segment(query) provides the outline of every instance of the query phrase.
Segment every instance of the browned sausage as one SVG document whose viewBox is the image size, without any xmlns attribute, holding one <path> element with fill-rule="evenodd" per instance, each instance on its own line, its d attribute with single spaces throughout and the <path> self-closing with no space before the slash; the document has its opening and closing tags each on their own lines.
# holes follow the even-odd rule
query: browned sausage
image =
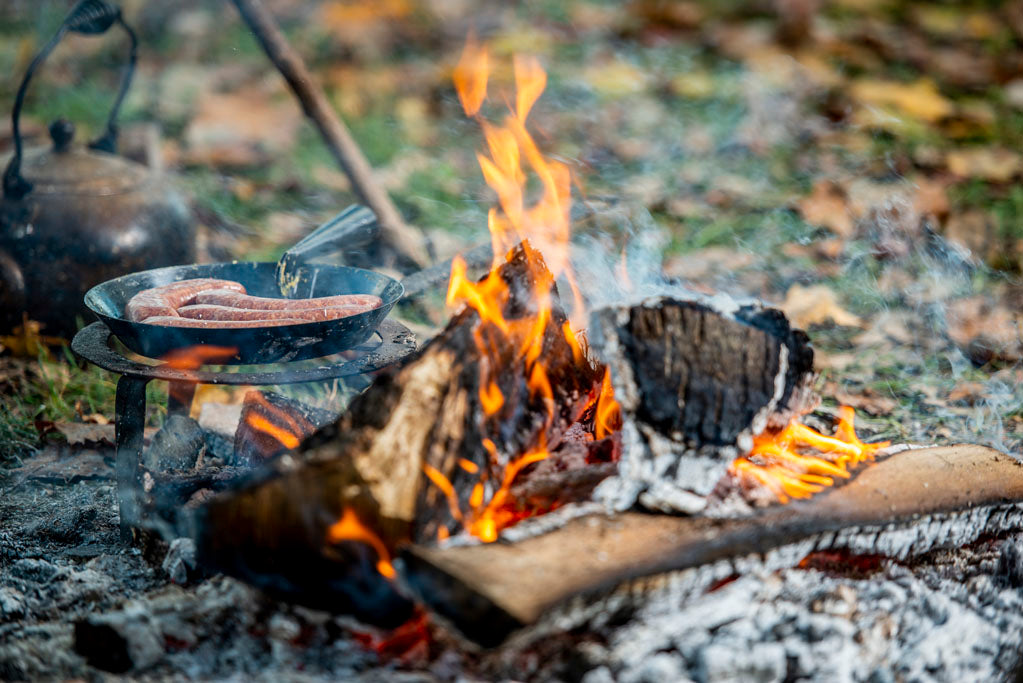
<svg viewBox="0 0 1023 683">
<path fill-rule="evenodd" d="M 366 307 L 352 306 L 337 306 L 324 308 L 287 310 L 264 310 L 246 309 L 217 305 L 196 304 L 180 307 L 177 312 L 181 317 L 203 320 L 225 321 L 236 320 L 263 320 L 298 319 L 304 322 L 313 322 L 338 319 L 358 314 L 370 309 Z"/>
<path fill-rule="evenodd" d="M 143 321 L 147 318 L 157 316 L 178 317 L 177 309 L 181 306 L 192 303 L 198 293 L 210 289 L 243 293 L 247 290 L 240 283 L 228 280 L 209 278 L 196 278 L 172 283 L 144 290 L 134 295 L 128 302 L 125 308 L 127 318 L 134 321 Z"/>
<path fill-rule="evenodd" d="M 172 327 L 217 329 L 270 327 L 302 324 L 306 321 L 295 319 L 255 320 L 204 320 L 175 316 L 155 316 L 143 320 L 143 324 L 151 324 Z"/>
<path fill-rule="evenodd" d="M 364 311 L 372 310 L 383 304 L 380 297 L 368 294 L 353 294 L 301 299 L 289 299 L 252 296 L 234 291 L 213 289 L 200 292 L 195 299 L 195 304 L 205 304 L 255 310 L 284 310 L 291 311 L 352 306 L 359 306 Z"/>
</svg>

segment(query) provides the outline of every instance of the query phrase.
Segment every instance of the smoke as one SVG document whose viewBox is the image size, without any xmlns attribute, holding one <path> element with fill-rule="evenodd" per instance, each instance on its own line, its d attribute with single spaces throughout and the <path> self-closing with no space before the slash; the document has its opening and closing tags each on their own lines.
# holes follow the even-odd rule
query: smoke
<svg viewBox="0 0 1023 683">
<path fill-rule="evenodd" d="M 924 444 L 963 442 L 980 443 L 1010 452 L 1020 447 L 1020 436 L 1006 428 L 1006 421 L 1023 412 L 1023 375 L 1018 362 L 979 368 L 950 337 L 951 328 L 962 323 L 952 303 L 990 292 L 1009 282 L 1005 276 L 990 269 L 965 248 L 942 238 L 912 204 L 915 188 L 905 180 L 887 184 L 866 207 L 841 255 L 820 272 L 813 266 L 795 264 L 780 245 L 814 242 L 778 230 L 734 238 L 735 270 L 729 270 L 727 260 L 714 276 L 697 282 L 665 275 L 666 249 L 673 239 L 646 210 L 624 202 L 584 202 L 577 224 L 573 255 L 574 273 L 589 309 L 634 304 L 650 297 L 665 296 L 706 301 L 720 309 L 761 297 L 778 306 L 790 285 L 825 281 L 867 325 L 864 331 L 813 326 L 809 331 L 823 357 L 835 353 L 853 354 L 855 361 L 843 370 L 825 369 L 828 381 L 821 390 L 827 400 L 829 388 L 851 395 L 874 392 L 895 400 L 896 407 L 886 418 L 865 420 L 877 437 Z M 692 263 L 699 263 L 701 249 L 690 254 Z M 705 250 L 709 256 L 720 257 L 719 250 Z M 764 226 L 780 224 L 765 218 Z"/>
</svg>

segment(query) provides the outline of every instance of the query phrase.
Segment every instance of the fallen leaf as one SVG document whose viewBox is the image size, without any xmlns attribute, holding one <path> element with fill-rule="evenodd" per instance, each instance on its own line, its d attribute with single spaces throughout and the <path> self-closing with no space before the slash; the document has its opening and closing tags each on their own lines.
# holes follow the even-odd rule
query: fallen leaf
<svg viewBox="0 0 1023 683">
<path fill-rule="evenodd" d="M 92 424 L 73 422 L 56 422 L 53 427 L 66 438 L 69 445 L 107 444 L 112 446 L 115 442 L 115 429 L 113 424 Z"/>
<path fill-rule="evenodd" d="M 210 93 L 199 99 L 195 116 L 188 125 L 184 136 L 187 146 L 184 155 L 186 161 L 195 164 L 208 164 L 218 166 L 251 166 L 266 162 L 276 154 L 289 151 L 295 143 L 302 116 L 296 103 L 279 92 L 279 85 L 272 90 L 257 86 L 252 86 L 233 93 Z"/>
<path fill-rule="evenodd" d="M 954 105 L 939 92 L 935 84 L 926 78 L 909 84 L 892 81 L 862 79 L 851 84 L 849 93 L 853 98 L 868 106 L 889 108 L 898 113 L 930 123 L 935 123 L 954 113 Z"/>
<path fill-rule="evenodd" d="M 915 181 L 916 187 L 913 196 L 913 209 L 922 216 L 931 216 L 941 219 L 948 215 L 950 206 L 947 191 L 947 184 L 941 180 L 918 177 Z"/>
<path fill-rule="evenodd" d="M 47 347 L 60 345 L 66 342 L 63 338 L 41 335 L 42 323 L 25 318 L 22 324 L 13 328 L 10 335 L 0 336 L 0 346 L 16 357 L 36 358 L 41 354 L 47 353 Z"/>
<path fill-rule="evenodd" d="M 629 62 L 618 59 L 612 59 L 593 64 L 584 69 L 582 77 L 598 94 L 610 97 L 618 97 L 636 94 L 645 90 L 648 84 L 649 77 L 646 71 Z"/>
<path fill-rule="evenodd" d="M 866 331 L 858 335 L 852 340 L 855 345 L 866 347 L 876 347 L 893 344 L 912 344 L 916 337 L 910 330 L 907 323 L 907 314 L 899 312 L 887 311 L 875 317 L 870 326 Z"/>
<path fill-rule="evenodd" d="M 841 326 L 862 327 L 863 323 L 860 318 L 842 308 L 834 291 L 823 285 L 804 286 L 797 284 L 790 287 L 781 308 L 795 327 L 804 329 L 815 324 L 824 324 L 830 322 Z"/>
<path fill-rule="evenodd" d="M 967 250 L 980 259 L 986 259 L 995 243 L 997 229 L 992 219 L 986 212 L 979 210 L 969 210 L 964 212 L 951 215 L 946 222 L 943 229 L 943 235 L 946 240 Z"/>
<path fill-rule="evenodd" d="M 716 89 L 713 79 L 707 72 L 700 71 L 682 72 L 674 77 L 669 82 L 669 89 L 677 95 L 692 99 L 705 99 L 714 95 Z"/>
<path fill-rule="evenodd" d="M 962 381 L 955 386 L 948 394 L 947 399 L 950 402 L 963 402 L 971 406 L 976 404 L 984 398 L 985 384 L 973 381 Z"/>
<path fill-rule="evenodd" d="M 1003 148 L 993 147 L 981 147 L 955 150 L 949 152 L 946 158 L 946 163 L 949 171 L 958 176 L 965 178 L 979 178 L 995 182 L 1006 182 L 1018 175 L 1023 168 L 1023 158 L 1017 153 Z"/>
<path fill-rule="evenodd" d="M 827 228 L 839 236 L 845 238 L 851 237 L 854 230 L 854 220 L 849 210 L 846 193 L 841 186 L 831 180 L 822 180 L 815 183 L 810 195 L 800 200 L 798 207 L 801 214 L 807 223 Z"/>
<path fill-rule="evenodd" d="M 1019 311 L 1013 310 L 993 297 L 982 295 L 977 295 L 953 301 L 946 308 L 947 336 L 977 365 L 997 360 L 1013 362 L 1023 359 L 1023 337 L 1021 333 L 1023 318 Z"/>
<path fill-rule="evenodd" d="M 865 388 L 861 393 L 852 393 L 841 391 L 835 393 L 834 398 L 840 403 L 876 416 L 890 415 L 898 405 L 898 401 L 889 396 L 885 396 L 870 388 Z"/>
</svg>

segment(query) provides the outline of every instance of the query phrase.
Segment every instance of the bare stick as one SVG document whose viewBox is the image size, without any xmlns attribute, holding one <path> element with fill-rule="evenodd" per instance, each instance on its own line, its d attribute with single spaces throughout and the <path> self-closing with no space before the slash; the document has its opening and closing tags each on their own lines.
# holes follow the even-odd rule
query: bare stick
<svg viewBox="0 0 1023 683">
<path fill-rule="evenodd" d="M 385 243 L 403 259 L 420 268 L 427 266 L 430 261 L 420 232 L 406 224 L 386 193 L 373 179 L 373 170 L 345 125 L 331 106 L 323 90 L 313 79 L 300 56 L 289 44 L 260 0 L 233 0 L 240 14 L 260 43 L 269 58 L 281 73 L 300 102 L 305 113 L 314 123 L 327 145 L 350 180 L 356 194 L 376 215 L 380 225 L 380 234 Z"/>
</svg>

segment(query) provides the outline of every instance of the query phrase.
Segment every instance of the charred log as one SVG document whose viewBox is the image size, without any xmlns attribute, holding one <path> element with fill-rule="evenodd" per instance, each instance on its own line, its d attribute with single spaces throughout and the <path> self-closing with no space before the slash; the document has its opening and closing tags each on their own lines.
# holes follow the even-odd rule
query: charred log
<svg viewBox="0 0 1023 683">
<path fill-rule="evenodd" d="M 267 460 L 294 447 L 296 443 L 312 435 L 317 430 L 333 422 L 337 417 L 337 413 L 317 408 L 275 393 L 254 390 L 246 393 L 243 400 L 241 416 L 235 433 L 234 448 L 234 457 L 244 463 L 251 465 Z"/>
<path fill-rule="evenodd" d="M 794 416 L 811 410 L 818 400 L 813 391 L 813 351 L 804 332 L 792 329 L 781 312 L 750 305 L 719 311 L 704 303 L 660 298 L 627 308 L 606 308 L 593 314 L 591 340 L 599 356 L 607 363 L 624 418 L 623 451 L 619 480 L 604 488 L 602 495 L 619 509 L 628 509 L 646 492 L 645 506 L 694 513 L 704 507 L 705 499 L 737 453 L 750 450 L 752 436 L 769 427 L 782 427 Z"/>
<path fill-rule="evenodd" d="M 315 608 L 353 614 L 365 622 L 392 628 L 411 617 L 413 606 L 376 567 L 381 558 L 375 547 L 360 540 L 331 540 L 330 529 L 349 511 L 366 531 L 390 548 L 408 535 L 407 522 L 384 518 L 367 485 L 349 459 L 298 463 L 292 455 L 284 455 L 251 480 L 215 497 L 200 510 L 196 520 L 196 543 L 199 561 L 208 567 L 236 576 L 275 596 Z"/>
<path fill-rule="evenodd" d="M 551 278 L 538 253 L 521 244 L 498 270 L 507 290 L 502 312 L 510 332 L 502 331 L 468 307 L 454 317 L 444 331 L 402 367 L 380 375 L 335 424 L 309 438 L 296 452 L 277 459 L 259 478 L 214 498 L 205 508 L 199 522 L 198 549 L 203 561 L 291 600 L 358 614 L 380 624 L 381 602 L 399 614 L 408 604 L 372 567 L 379 554 L 362 542 L 329 543 L 329 531 L 349 508 L 390 553 L 403 542 L 434 540 L 442 529 L 452 534 L 462 531 L 456 505 L 423 473 L 428 467 L 450 482 L 466 510 L 473 486 L 500 486 L 506 464 L 541 443 L 551 455 L 543 483 L 523 492 L 523 504 L 553 506 L 564 502 L 554 483 L 569 481 L 572 491 L 587 492 L 612 470 L 606 465 L 617 456 L 613 438 L 586 445 L 571 428 L 581 420 L 592 420 L 592 405 L 603 378 L 603 369 L 581 359 L 565 335 L 566 318 L 556 300 L 539 333 L 538 342 L 551 393 L 548 397 L 531 389 L 519 330 L 536 333 L 536 278 Z M 481 389 L 492 380 L 505 398 L 500 409 L 487 411 L 482 404 Z M 590 464 L 599 465 L 593 472 L 577 472 Z"/>
<path fill-rule="evenodd" d="M 516 629 L 537 622 L 549 611 L 576 596 L 596 596 L 628 582 L 673 571 L 710 567 L 708 582 L 743 570 L 745 565 L 784 549 L 779 566 L 791 566 L 813 550 L 840 549 L 903 558 L 946 545 L 960 545 L 984 533 L 1023 526 L 1023 465 L 1006 455 L 982 446 L 955 446 L 904 451 L 867 468 L 848 484 L 804 501 L 767 509 L 752 517 L 737 519 L 689 518 L 630 513 L 614 517 L 595 515 L 576 519 L 557 530 L 509 545 L 497 544 L 443 549 L 414 546 L 404 552 L 408 579 L 422 600 L 454 623 L 466 636 L 488 646 L 500 642 Z"/>
</svg>

